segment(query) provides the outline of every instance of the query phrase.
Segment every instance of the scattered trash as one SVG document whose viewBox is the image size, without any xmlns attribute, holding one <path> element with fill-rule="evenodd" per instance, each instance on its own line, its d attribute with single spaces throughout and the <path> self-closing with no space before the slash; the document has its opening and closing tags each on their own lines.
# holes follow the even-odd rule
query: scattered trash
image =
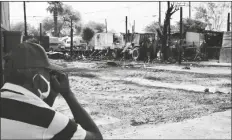
<svg viewBox="0 0 232 140">
<path fill-rule="evenodd" d="M 190 70 L 190 67 L 189 66 L 185 66 L 185 67 L 181 69 L 186 69 Z"/>
<path fill-rule="evenodd" d="M 131 121 L 131 125 L 134 126 L 142 125 L 148 123 L 148 121 L 139 121 L 132 119 Z"/>
<path fill-rule="evenodd" d="M 117 63 L 112 61 L 108 61 L 106 64 L 110 66 L 118 66 L 118 64 Z"/>
<path fill-rule="evenodd" d="M 203 91 L 207 93 L 209 92 L 209 88 L 207 88 Z"/>
<path fill-rule="evenodd" d="M 223 94 L 225 93 L 218 90 L 216 90 L 215 93 L 219 94 Z"/>
<path fill-rule="evenodd" d="M 47 53 L 48 57 L 48 58 L 53 59 L 63 59 L 64 58 L 64 54 L 59 52 L 49 52 Z"/>
</svg>

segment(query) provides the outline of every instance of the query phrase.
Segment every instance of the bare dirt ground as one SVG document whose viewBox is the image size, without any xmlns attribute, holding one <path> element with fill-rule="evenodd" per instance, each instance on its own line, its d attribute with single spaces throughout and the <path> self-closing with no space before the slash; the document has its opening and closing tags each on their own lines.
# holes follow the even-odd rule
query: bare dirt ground
<svg viewBox="0 0 232 140">
<path fill-rule="evenodd" d="M 154 64 L 150 65 L 144 65 L 140 63 L 130 63 L 128 62 L 120 63 L 121 66 L 110 66 L 103 62 L 65 62 L 61 60 L 50 60 L 67 68 L 66 72 L 69 74 L 72 90 L 76 93 L 76 97 L 82 105 L 96 122 L 105 138 L 112 138 L 115 136 L 122 136 L 119 138 L 124 138 L 123 136 L 131 131 L 136 131 L 134 128 L 141 125 L 153 125 L 168 124 L 201 117 L 202 116 L 206 116 L 215 112 L 220 112 L 231 109 L 231 67 L 193 67 L 189 70 L 183 70 L 181 66 L 167 64 L 167 65 Z M 72 118 L 72 115 L 67 105 L 61 96 L 54 103 L 54 108 Z M 204 92 L 207 87 L 210 92 Z"/>
</svg>

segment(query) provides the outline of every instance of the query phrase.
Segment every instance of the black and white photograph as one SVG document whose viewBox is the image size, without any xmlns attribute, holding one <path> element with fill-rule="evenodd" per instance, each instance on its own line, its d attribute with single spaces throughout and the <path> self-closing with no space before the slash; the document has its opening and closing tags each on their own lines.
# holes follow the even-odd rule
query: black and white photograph
<svg viewBox="0 0 232 140">
<path fill-rule="evenodd" d="M 154 0 L 140 1 L 105 0 L 101 1 L 80 1 L 76 0 L 62 1 L 0 1 L 0 90 L 1 122 L 0 135 L 2 140 L 22 139 L 63 140 L 95 139 L 99 140 L 108 139 L 231 139 L 231 81 L 232 1 L 158 1 Z"/>
</svg>

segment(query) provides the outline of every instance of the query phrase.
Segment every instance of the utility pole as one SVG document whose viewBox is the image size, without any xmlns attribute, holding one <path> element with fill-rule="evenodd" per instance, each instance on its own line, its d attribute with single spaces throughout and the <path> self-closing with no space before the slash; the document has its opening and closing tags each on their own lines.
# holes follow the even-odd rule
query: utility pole
<svg viewBox="0 0 232 140">
<path fill-rule="evenodd" d="M 106 33 L 107 33 L 107 20 L 105 19 Z"/>
<path fill-rule="evenodd" d="M 191 20 L 191 2 L 189 0 L 189 17 Z"/>
<path fill-rule="evenodd" d="M 181 59 L 182 55 L 181 57 L 182 53 L 182 48 L 181 50 L 182 46 L 182 7 L 180 7 L 180 39 L 179 48 L 178 55 L 179 53 L 178 58 L 178 62 L 180 66 L 181 63 Z"/>
<path fill-rule="evenodd" d="M 159 1 L 159 25 L 161 25 L 161 1 Z"/>
<path fill-rule="evenodd" d="M 2 29 L 1 24 L 2 26 L 1 22 L 2 24 L 2 2 L 0 2 L 0 88 L 2 88 L 4 82 L 4 78 L 3 73 L 4 72 L 3 69 L 3 54 L 2 39 Z"/>
<path fill-rule="evenodd" d="M 127 43 L 127 15 L 126 17 L 125 23 L 126 27 L 126 34 L 125 39 Z"/>
<path fill-rule="evenodd" d="M 71 36 L 70 34 L 71 38 L 71 42 L 70 46 L 71 56 L 72 58 L 73 52 L 73 25 L 72 21 L 73 22 L 71 17 Z"/>
<path fill-rule="evenodd" d="M 132 25 L 131 29 L 133 30 L 131 30 L 133 34 L 134 32 L 134 25 Z"/>
<path fill-rule="evenodd" d="M 42 38 L 42 23 L 40 23 L 40 44 L 41 46 Z"/>
<path fill-rule="evenodd" d="M 227 28 L 227 31 L 230 31 L 230 13 L 228 13 Z"/>
<path fill-rule="evenodd" d="M 28 36 L 27 31 L 27 26 L 26 13 L 26 2 L 25 1 L 23 2 L 24 6 L 24 20 L 25 32 L 25 36 Z"/>
<path fill-rule="evenodd" d="M 170 20 L 172 19 L 168 19 L 168 45 L 170 45 L 170 31 L 171 33 Z M 170 7 L 170 1 L 168 1 L 168 10 Z"/>
<path fill-rule="evenodd" d="M 130 36 L 131 38 L 130 34 L 130 30 L 128 30 L 127 34 L 128 32 L 128 42 L 131 42 L 131 40 Z"/>
<path fill-rule="evenodd" d="M 133 31 L 134 34 L 135 31 L 135 21 L 134 19 Z"/>
<path fill-rule="evenodd" d="M 182 38 L 182 31 L 183 33 L 182 29 L 183 31 L 182 26 L 182 7 L 180 7 L 180 41 Z"/>
</svg>

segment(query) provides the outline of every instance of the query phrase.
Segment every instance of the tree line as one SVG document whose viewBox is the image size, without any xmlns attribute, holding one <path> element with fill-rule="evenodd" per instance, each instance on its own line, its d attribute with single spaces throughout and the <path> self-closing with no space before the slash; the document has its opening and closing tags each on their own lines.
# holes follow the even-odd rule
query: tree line
<svg viewBox="0 0 232 140">
<path fill-rule="evenodd" d="M 223 26 L 226 26 L 225 25 L 227 18 L 227 16 L 228 12 L 232 12 L 230 10 L 231 6 L 231 2 L 204 2 L 199 6 L 193 8 L 197 11 L 196 12 L 193 18 L 187 18 L 183 19 L 183 30 L 186 31 L 191 31 L 196 32 L 205 30 L 205 29 L 208 25 L 208 30 L 219 31 L 221 31 Z M 159 27 L 159 23 L 157 21 L 153 21 L 153 22 L 147 25 L 144 29 L 147 32 L 156 32 L 158 27 L 159 28 L 163 28 L 163 25 L 160 26 L 162 27 Z M 172 31 L 176 31 L 178 32 L 180 27 L 180 23 L 178 22 L 174 25 L 172 25 L 170 26 Z"/>
<path fill-rule="evenodd" d="M 62 2 L 58 1 L 51 1 L 53 2 L 48 2 L 47 12 L 51 13 L 52 17 L 50 16 L 46 17 L 41 21 L 42 25 L 42 35 L 46 35 L 49 34 L 53 36 L 58 37 L 70 36 L 71 23 L 71 19 L 72 19 L 74 32 L 75 35 L 81 35 L 85 29 L 90 30 L 95 33 L 104 32 L 105 30 L 105 26 L 104 24 L 92 21 L 88 22 L 87 24 L 83 25 L 81 15 L 79 11 L 73 9 L 73 7 Z M 39 26 L 38 28 L 36 28 L 28 23 L 27 25 L 27 29 L 28 35 L 35 36 L 39 36 L 40 32 Z M 18 22 L 14 24 L 11 24 L 11 30 L 14 31 L 19 31 L 24 32 L 25 26 L 24 27 L 24 22 Z"/>
</svg>

